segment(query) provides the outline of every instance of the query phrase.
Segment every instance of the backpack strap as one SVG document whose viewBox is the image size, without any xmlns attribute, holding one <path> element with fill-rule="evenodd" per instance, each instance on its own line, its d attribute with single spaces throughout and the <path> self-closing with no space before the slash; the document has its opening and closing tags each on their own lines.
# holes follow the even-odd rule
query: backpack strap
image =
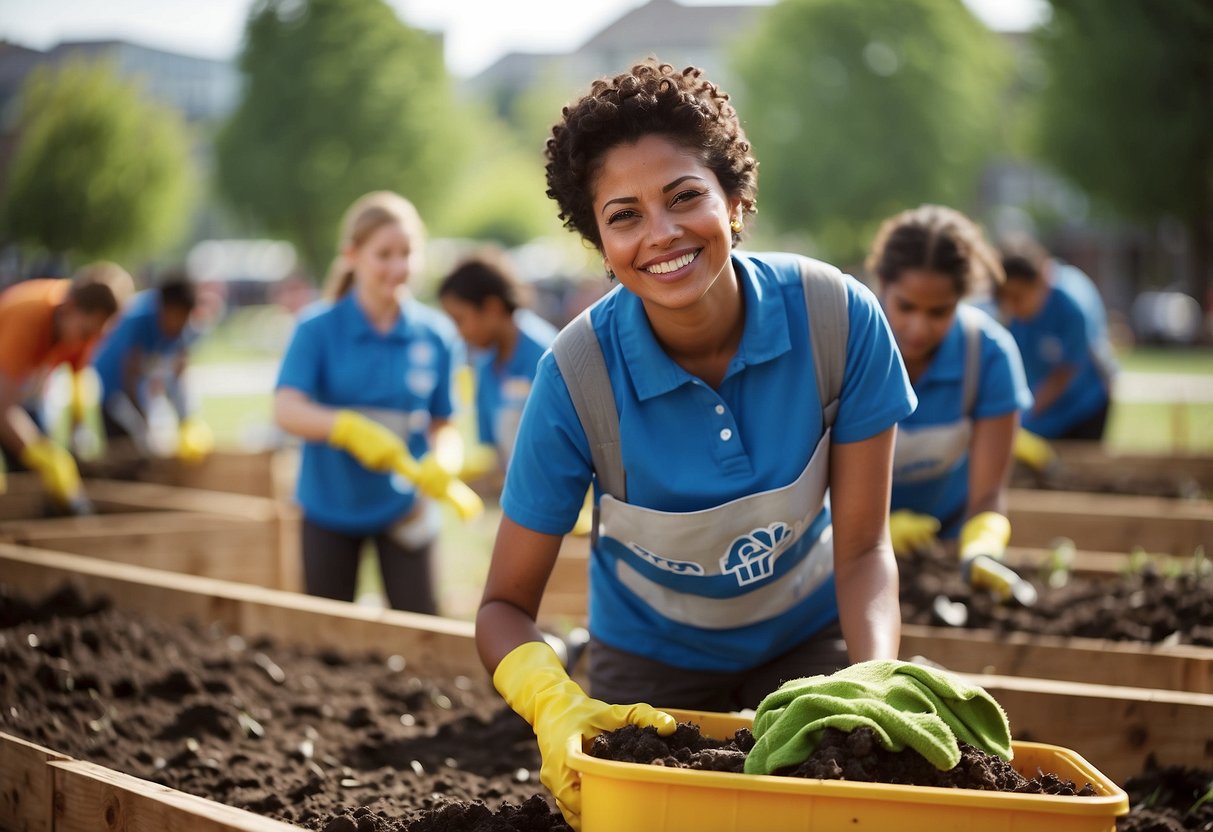
<svg viewBox="0 0 1213 832">
<path fill-rule="evenodd" d="M 962 390 L 963 416 L 970 416 L 974 407 L 978 392 L 981 366 L 981 328 L 975 314 L 965 304 L 960 304 L 956 310 L 960 319 L 964 336 L 965 344 Z"/>
<path fill-rule="evenodd" d="M 838 411 L 846 365 L 846 352 L 849 333 L 848 304 L 844 274 L 837 268 L 824 262 L 803 256 L 800 262 L 812 352 L 819 396 L 823 413 L 823 431 L 833 425 Z"/>
<path fill-rule="evenodd" d="M 601 491 L 626 502 L 626 477 L 622 462 L 618 410 L 600 344 L 590 319 L 590 309 L 586 309 L 558 333 L 550 347 L 570 394 L 571 399 L 589 443 L 593 465 Z"/>
</svg>

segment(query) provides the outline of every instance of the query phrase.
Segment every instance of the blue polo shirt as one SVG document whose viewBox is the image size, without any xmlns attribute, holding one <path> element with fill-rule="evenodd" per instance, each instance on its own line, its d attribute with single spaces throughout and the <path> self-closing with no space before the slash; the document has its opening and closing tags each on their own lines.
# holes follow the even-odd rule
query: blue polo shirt
<svg viewBox="0 0 1213 832">
<path fill-rule="evenodd" d="M 186 349 L 196 333 L 188 324 L 179 337 L 168 338 L 160 327 L 161 294 L 157 289 L 138 292 L 124 309 L 117 321 L 98 346 L 93 359 L 93 365 L 99 377 L 102 403 L 112 394 L 123 390 L 123 368 L 128 355 L 137 348 L 145 358 L 169 359 Z"/>
<path fill-rule="evenodd" d="M 973 306 L 970 313 L 979 324 L 980 342 L 977 388 L 970 417 L 974 420 L 989 419 L 1030 408 L 1032 399 L 1017 346 L 1008 331 L 985 312 Z M 966 356 L 966 342 L 964 328 L 958 313 L 925 371 L 913 385 L 919 406 L 900 424 L 920 428 L 954 423 L 964 417 L 963 386 Z M 942 537 L 956 536 L 968 499 L 969 458 L 967 452 L 947 474 L 935 479 L 903 483 L 893 482 L 891 505 L 892 510 L 905 509 L 932 516 L 949 525 L 942 530 Z"/>
<path fill-rule="evenodd" d="M 1095 310 L 1089 302 L 1076 299 L 1072 276 L 1055 280 L 1040 311 L 1031 320 L 1012 319 L 1007 326 L 1019 347 L 1030 388 L 1034 391 L 1057 368 L 1067 365 L 1074 367 L 1075 374 L 1059 398 L 1042 413 L 1026 413 L 1022 424 L 1025 428 L 1046 438 L 1058 438 L 1097 413 L 1109 403 L 1109 385 L 1095 358 L 1097 351 L 1102 349 L 1099 336 L 1102 304 Z M 1103 328 L 1106 333 L 1106 317 Z"/>
<path fill-rule="evenodd" d="M 401 314 L 388 333 L 375 331 L 351 292 L 335 302 L 319 302 L 302 311 L 281 365 L 276 387 L 299 389 L 316 403 L 335 408 L 371 408 L 401 413 L 408 423 L 407 446 L 417 459 L 428 451 L 427 431 L 432 420 L 449 418 L 453 414 L 452 372 L 461 356 L 455 328 L 442 314 L 411 298 L 401 304 Z M 321 442 L 304 442 L 296 494 L 307 519 L 323 527 L 347 534 L 369 534 L 381 531 L 412 508 L 417 494 L 409 481 L 401 476 L 368 471 L 350 454 Z"/>
<path fill-rule="evenodd" d="M 630 504 L 671 512 L 690 512 L 718 506 L 741 497 L 787 485 L 800 476 L 824 431 L 798 262 L 786 254 L 733 254 L 733 264 L 746 301 L 743 338 L 717 390 L 677 365 L 659 346 L 639 298 L 619 286 L 592 307 L 591 321 L 600 342 L 619 413 L 622 454 Z M 832 579 L 784 615 L 737 630 L 704 630 L 668 620 L 621 585 L 607 565 L 612 560 L 596 548 L 591 557 L 590 627 L 607 644 L 678 666 L 712 669 L 742 669 L 754 666 L 802 641 L 837 616 Z M 522 526 L 546 534 L 565 534 L 574 524 L 592 474 L 591 452 L 562 376 L 550 351 L 541 359 L 523 417 L 502 497 L 503 513 Z M 889 327 L 872 293 L 853 278 L 846 279 L 849 325 L 845 374 L 832 441 L 855 443 L 881 433 L 913 411 L 915 399 Z M 807 534 L 819 535 L 826 523 L 817 521 Z M 832 615 L 822 619 L 823 604 Z"/>
<path fill-rule="evenodd" d="M 482 443 L 495 445 L 502 441 L 510 443 L 513 437 L 501 435 L 507 430 L 512 431 L 517 424 L 522 410 L 530 391 L 539 359 L 555 337 L 557 331 L 554 326 L 529 310 L 519 309 L 513 315 L 513 321 L 519 332 L 513 352 L 498 366 L 497 349 L 491 349 L 478 353 L 474 360 L 476 379 L 476 403 L 479 438 Z"/>
</svg>

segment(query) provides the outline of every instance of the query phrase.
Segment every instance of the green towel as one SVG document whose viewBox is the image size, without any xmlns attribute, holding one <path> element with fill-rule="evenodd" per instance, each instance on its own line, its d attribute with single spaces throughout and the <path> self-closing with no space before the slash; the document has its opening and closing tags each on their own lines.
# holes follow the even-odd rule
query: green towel
<svg viewBox="0 0 1213 832">
<path fill-rule="evenodd" d="M 959 740 L 1009 761 L 1013 755 L 1006 713 L 986 691 L 943 671 L 896 660 L 880 660 L 856 664 L 830 675 L 821 675 L 788 681 L 761 702 L 752 725 L 756 743 L 745 762 L 746 773 L 765 774 L 804 762 L 818 746 L 824 729 L 833 727 L 846 732 L 862 726 L 873 728 L 884 748 L 897 752 L 911 746 L 942 771 L 952 768 L 960 761 Z"/>
</svg>

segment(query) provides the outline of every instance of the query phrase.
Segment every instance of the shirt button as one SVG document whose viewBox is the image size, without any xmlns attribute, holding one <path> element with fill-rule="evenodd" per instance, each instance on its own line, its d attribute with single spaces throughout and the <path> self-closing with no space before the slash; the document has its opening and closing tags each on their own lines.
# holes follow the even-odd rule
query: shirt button
<svg viewBox="0 0 1213 832">
<path fill-rule="evenodd" d="M 725 413 L 725 409 L 723 405 L 717 404 L 714 409 L 718 415 L 722 415 Z"/>
<path fill-rule="evenodd" d="M 733 435 L 731 429 L 725 428 L 720 431 L 720 437 L 722 441 L 726 441 L 730 440 Z"/>
</svg>

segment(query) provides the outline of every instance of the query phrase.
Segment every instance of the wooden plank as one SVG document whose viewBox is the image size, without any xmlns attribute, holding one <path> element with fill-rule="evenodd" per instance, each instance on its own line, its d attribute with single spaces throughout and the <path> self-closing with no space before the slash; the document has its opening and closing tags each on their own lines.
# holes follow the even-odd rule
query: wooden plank
<svg viewBox="0 0 1213 832">
<path fill-rule="evenodd" d="M 271 522 L 276 516 L 275 500 L 267 498 L 150 483 L 97 479 L 86 481 L 86 491 L 101 512 L 146 511 L 187 511 Z"/>
<path fill-rule="evenodd" d="M 1213 695 L 1141 688 L 1108 686 L 992 675 L 966 675 L 967 679 L 987 690 L 1006 711 L 1014 739 L 1059 745 L 1078 752 L 1118 784 L 1145 769 L 1146 757 L 1152 753 L 1159 763 L 1213 768 Z"/>
<path fill-rule="evenodd" d="M 67 756 L 11 735 L 0 732 L 0 829 L 16 832 L 50 832 L 54 831 L 53 810 L 53 781 L 47 765 L 48 761 L 69 760 Z"/>
<path fill-rule="evenodd" d="M 1185 479 L 1193 480 L 1207 491 L 1213 488 L 1213 454 L 1183 453 L 1157 454 L 1121 452 L 1106 448 L 1101 443 L 1068 441 L 1056 441 L 1051 443 L 1065 472 L 1073 472 L 1081 476 L 1102 476 L 1111 480 L 1123 477 L 1126 472 L 1145 481 L 1179 481 Z"/>
<path fill-rule="evenodd" d="M 281 642 L 352 651 L 396 653 L 429 672 L 468 677 L 487 686 L 488 681 L 474 644 L 474 623 L 399 611 L 371 609 L 347 603 L 237 583 L 103 561 L 98 559 L 0 543 L 0 580 L 28 594 L 46 594 L 70 580 L 86 594 L 109 596 L 117 607 L 172 621 L 218 622 L 228 630 L 249 637 L 267 636 Z"/>
<path fill-rule="evenodd" d="M 919 655 L 954 671 L 1059 680 L 1118 686 L 1150 688 L 1213 694 L 1213 648 L 1188 645 L 1162 646 L 1082 638 L 1067 638 L 1019 633 L 999 633 L 904 624 L 902 628 L 901 655 L 905 660 Z"/>
<path fill-rule="evenodd" d="M 0 524 L 0 540 L 32 547 L 79 554 L 116 562 L 147 566 L 190 574 L 252 583 L 268 587 L 278 587 L 281 577 L 278 523 L 182 512 L 144 512 L 18 521 Z"/>
<path fill-rule="evenodd" d="M 151 457 L 146 458 L 131 449 L 125 451 L 121 447 L 112 449 L 102 460 L 81 463 L 81 474 L 87 478 L 130 480 L 182 487 L 262 497 L 275 497 L 277 491 L 274 476 L 274 451 L 269 450 L 253 452 L 214 451 L 200 463 L 188 464 L 174 458 Z"/>
<path fill-rule="evenodd" d="M 1153 553 L 1190 556 L 1197 546 L 1204 546 L 1206 551 L 1213 551 L 1213 502 L 1142 496 L 1035 490 L 1013 488 L 1008 493 L 1008 514 L 1012 527 L 1012 543 L 1017 546 L 1046 547 L 1058 537 L 1069 537 L 1079 549 L 1110 552 L 1130 551 L 1138 545 Z"/>
<path fill-rule="evenodd" d="M 83 761 L 70 760 L 48 764 L 55 788 L 55 832 L 97 832 L 101 830 L 128 832 L 298 832 L 299 827 L 185 793 Z"/>
</svg>

